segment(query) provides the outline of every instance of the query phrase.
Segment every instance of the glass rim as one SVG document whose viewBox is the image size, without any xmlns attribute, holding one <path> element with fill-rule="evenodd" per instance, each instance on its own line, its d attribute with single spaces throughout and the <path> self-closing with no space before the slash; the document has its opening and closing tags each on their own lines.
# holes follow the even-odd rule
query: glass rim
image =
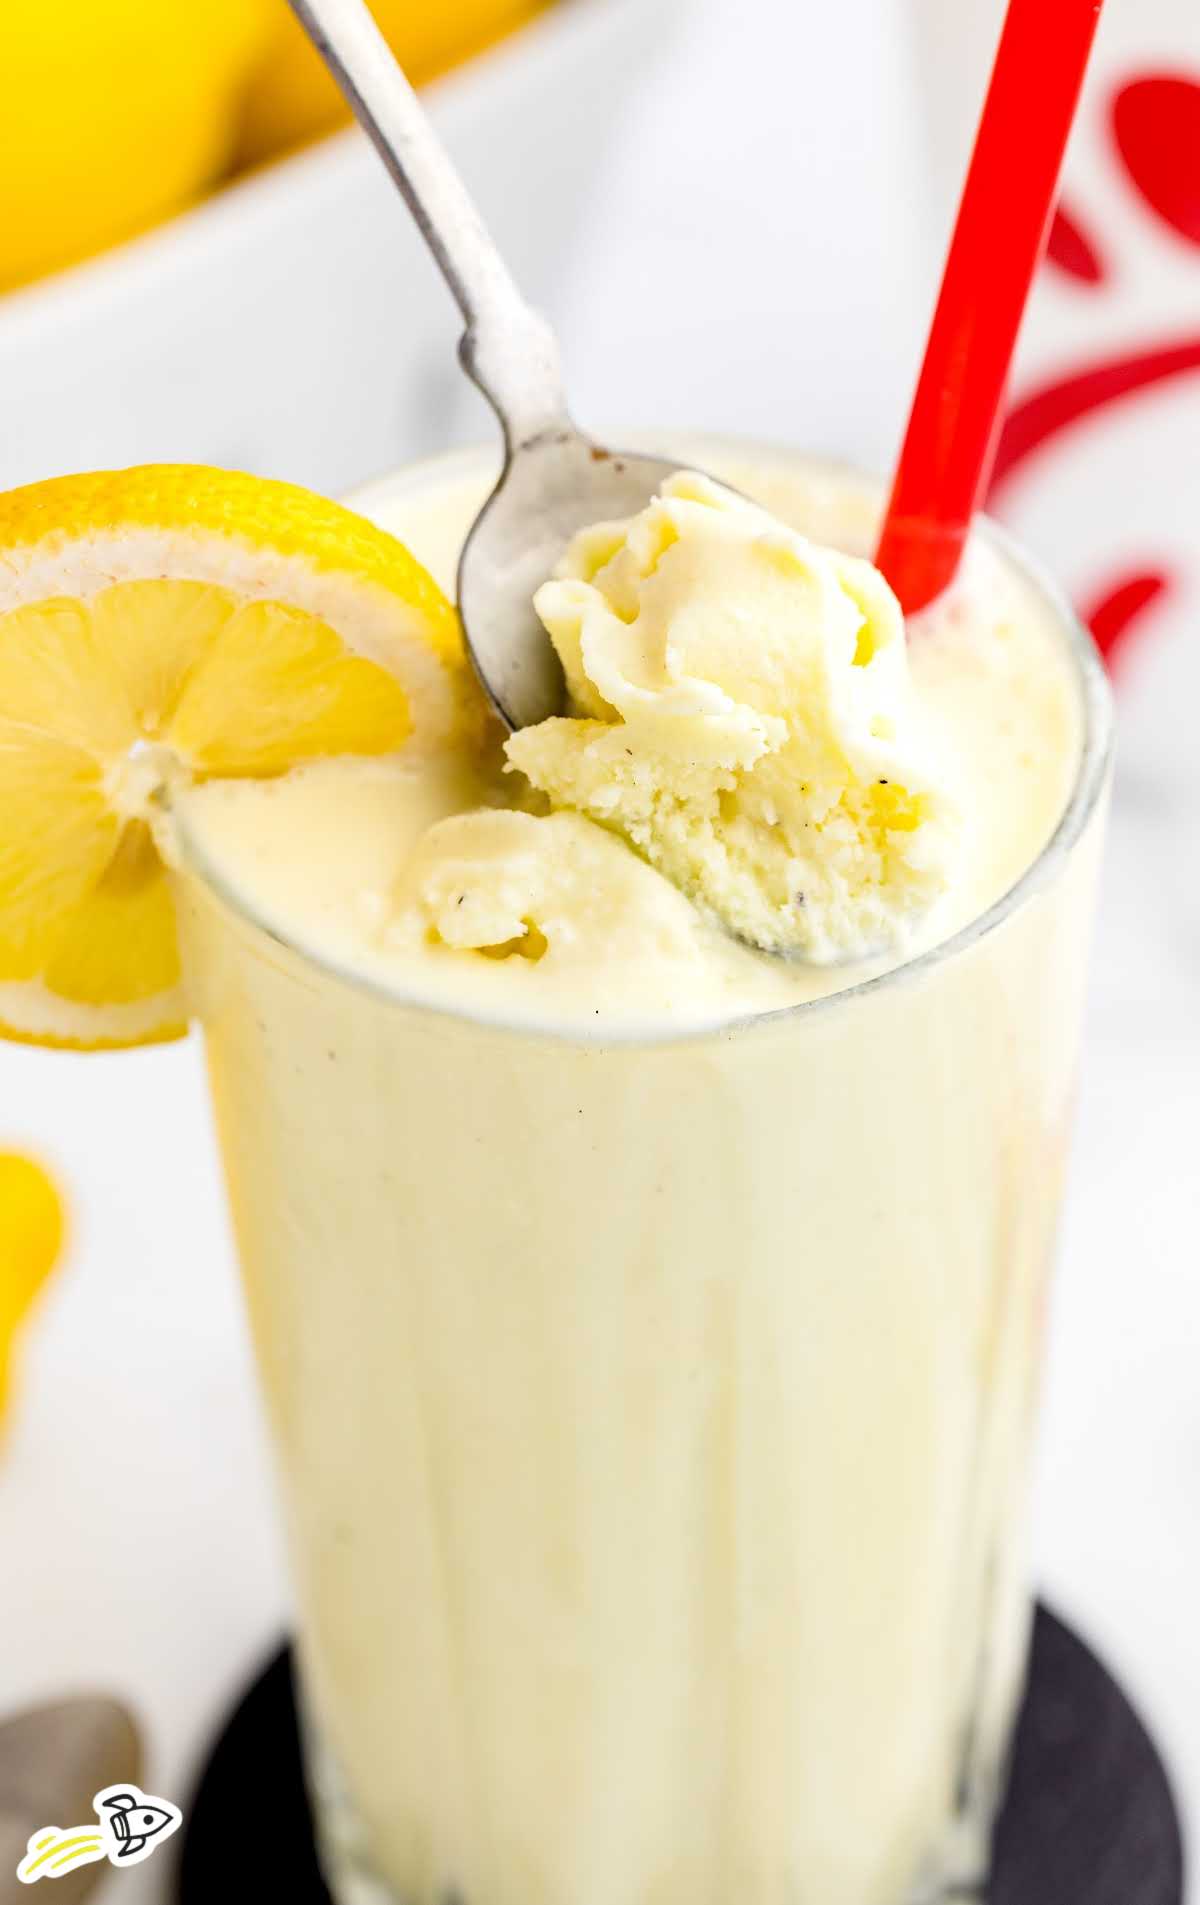
<svg viewBox="0 0 1200 1905">
<path fill-rule="evenodd" d="M 307 967 L 390 1008 L 429 1015 L 475 1031 L 566 1045 L 649 1049 L 722 1039 L 788 1024 L 855 1003 L 892 987 L 914 982 L 943 963 L 964 955 L 1004 924 L 1049 885 L 1089 826 L 1107 782 L 1113 739 L 1112 699 L 1105 667 L 1091 635 L 1056 582 L 1008 530 L 981 511 L 971 530 L 995 547 L 1052 609 L 1076 676 L 1081 712 L 1081 747 L 1071 790 L 1052 833 L 1016 880 L 983 911 L 947 937 L 895 965 L 846 986 L 791 1005 L 741 1013 L 725 1020 L 649 1030 L 640 1025 L 607 1027 L 601 1035 L 589 1035 L 586 1028 L 469 1011 L 416 992 L 407 992 L 309 945 L 261 913 L 189 836 L 180 812 L 170 809 L 182 872 L 192 874 L 233 915 Z M 667 430 L 653 437 L 627 432 L 630 443 L 678 444 L 721 445 L 785 465 L 797 464 L 858 480 L 872 480 L 848 460 L 798 455 L 787 447 L 724 433 Z M 351 506 L 375 506 L 389 491 L 421 487 L 421 479 L 438 470 L 465 472 L 483 462 L 484 446 L 472 446 L 424 457 L 351 493 Z"/>
</svg>

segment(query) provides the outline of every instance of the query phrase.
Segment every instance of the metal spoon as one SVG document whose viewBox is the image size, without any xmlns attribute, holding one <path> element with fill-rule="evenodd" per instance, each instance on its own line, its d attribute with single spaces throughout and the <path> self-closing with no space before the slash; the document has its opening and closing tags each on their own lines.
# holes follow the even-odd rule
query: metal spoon
<svg viewBox="0 0 1200 1905">
<path fill-rule="evenodd" d="M 586 525 L 633 514 L 643 507 L 678 463 L 603 449 L 576 429 L 566 407 L 556 340 L 547 322 L 526 303 L 481 220 L 472 200 L 363 0 L 289 0 L 400 189 L 459 306 L 466 324 L 459 351 L 462 366 L 494 408 L 504 431 L 505 463 L 499 482 L 471 529 L 458 566 L 458 596 L 465 634 L 477 673 L 500 717 L 512 728 L 530 725 L 562 711 L 565 688 L 557 656 L 531 605 L 534 591 L 551 573 L 570 536 Z"/>
</svg>

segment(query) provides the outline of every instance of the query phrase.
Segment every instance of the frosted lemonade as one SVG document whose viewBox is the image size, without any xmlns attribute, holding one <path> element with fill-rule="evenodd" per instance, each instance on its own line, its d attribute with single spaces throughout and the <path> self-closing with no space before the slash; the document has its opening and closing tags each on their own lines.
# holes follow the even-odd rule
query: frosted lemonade
<svg viewBox="0 0 1200 1905">
<path fill-rule="evenodd" d="M 862 988 L 986 915 L 1043 851 L 1077 787 L 1090 719 L 1078 650 L 1045 596 L 983 539 L 956 594 L 904 643 L 894 603 L 874 572 L 831 551 L 869 548 L 875 501 L 851 481 L 704 445 L 691 454 L 770 506 L 770 519 L 688 477 L 641 520 L 584 537 L 538 600 L 568 670 L 571 720 L 379 763 L 332 763 L 271 784 L 212 783 L 182 807 L 185 924 L 289 1510 L 334 1869 L 374 1869 L 395 1898 L 616 1901 L 815 1897 L 827 1905 L 898 1905 L 951 1871 L 979 1871 L 1021 1672 L 1027 1609 L 1019 1533 L 1041 1302 L 1067 1122 L 1092 858 L 1090 831 L 995 930 L 900 978 Z M 435 466 L 382 494 L 377 512 L 444 576 L 491 474 L 478 464 Z"/>
<path fill-rule="evenodd" d="M 99 1043 L 201 1019 L 297 1579 L 304 1690 L 325 1855 L 338 1899 L 597 1905 L 812 1898 L 824 1905 L 910 1905 L 982 1870 L 1023 1668 L 1028 1612 L 1021 1529 L 1045 1273 L 1060 1188 L 1106 751 L 1107 707 L 1086 637 L 998 540 L 979 532 L 953 590 L 909 624 L 869 563 L 879 498 L 856 478 L 768 453 L 693 441 L 660 498 L 636 518 L 584 532 L 536 598 L 569 682 L 566 717 L 504 739 L 487 715 L 438 586 L 492 477 L 482 456 L 427 465 L 364 500 L 404 544 L 279 485 L 184 506 L 165 477 L 125 492 L 1 512 L 0 708 L 10 722 L 8 772 L 59 814 L 52 925 L 18 841 L 0 864 L 0 1015 L 18 1033 Z M 63 701 L 63 673 L 87 667 L 87 694 Z"/>
</svg>

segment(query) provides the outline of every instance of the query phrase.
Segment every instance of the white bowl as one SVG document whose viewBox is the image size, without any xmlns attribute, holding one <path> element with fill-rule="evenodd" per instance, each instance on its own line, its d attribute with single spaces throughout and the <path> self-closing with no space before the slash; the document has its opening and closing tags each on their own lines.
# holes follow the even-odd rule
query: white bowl
<svg viewBox="0 0 1200 1905">
<path fill-rule="evenodd" d="M 281 476 L 336 493 L 365 475 L 484 431 L 483 407 L 456 369 L 457 314 L 400 200 L 363 136 L 354 128 L 229 188 L 146 237 L 0 301 L 0 488 L 72 470 L 159 460 L 201 461 Z M 585 214 L 595 168 L 666 11 L 657 0 L 559 0 L 558 6 L 427 90 L 426 103 L 528 296 L 554 316 L 567 293 L 574 234 Z"/>
</svg>

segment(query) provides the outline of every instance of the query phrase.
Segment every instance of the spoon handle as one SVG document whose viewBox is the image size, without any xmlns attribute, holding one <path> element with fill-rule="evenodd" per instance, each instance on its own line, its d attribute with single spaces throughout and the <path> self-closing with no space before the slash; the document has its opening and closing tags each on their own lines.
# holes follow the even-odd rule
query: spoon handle
<svg viewBox="0 0 1200 1905">
<path fill-rule="evenodd" d="M 557 343 L 547 322 L 526 303 L 486 228 L 464 184 L 363 0 L 289 0 L 292 10 L 312 40 L 405 199 L 463 315 L 466 327 L 458 350 L 463 367 L 498 414 L 510 451 L 553 428 L 572 429 L 566 410 Z"/>
</svg>

